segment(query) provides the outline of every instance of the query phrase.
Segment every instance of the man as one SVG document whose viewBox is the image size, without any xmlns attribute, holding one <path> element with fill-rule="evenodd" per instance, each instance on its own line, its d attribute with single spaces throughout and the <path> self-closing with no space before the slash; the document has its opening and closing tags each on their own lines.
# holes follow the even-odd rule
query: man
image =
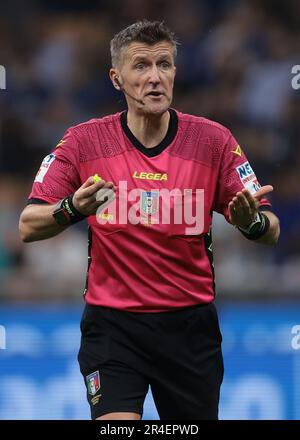
<svg viewBox="0 0 300 440">
<path fill-rule="evenodd" d="M 54 151 L 44 160 L 35 180 L 29 201 L 20 218 L 20 235 L 25 242 L 49 238 L 60 233 L 72 224 L 87 218 L 89 225 L 89 252 L 87 281 L 85 291 L 86 306 L 81 323 L 82 338 L 79 356 L 80 366 L 85 382 L 93 419 L 141 419 L 143 404 L 150 383 L 160 419 L 217 419 L 220 388 L 223 376 L 223 363 L 221 349 L 221 337 L 214 303 L 214 278 L 210 228 L 213 211 L 220 212 L 249 239 L 271 245 L 278 241 L 279 223 L 264 196 L 273 190 L 270 185 L 261 188 L 243 152 L 227 128 L 207 119 L 184 114 L 170 108 L 175 74 L 176 40 L 163 23 L 143 21 L 129 26 L 114 37 L 111 43 L 112 66 L 110 77 L 115 88 L 124 92 L 128 106 L 128 111 L 89 121 L 69 129 Z"/>
</svg>

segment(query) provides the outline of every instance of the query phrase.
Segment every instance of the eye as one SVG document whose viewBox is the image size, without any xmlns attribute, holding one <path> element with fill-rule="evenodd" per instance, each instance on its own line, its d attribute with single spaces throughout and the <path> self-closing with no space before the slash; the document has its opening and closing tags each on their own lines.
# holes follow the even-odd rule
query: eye
<svg viewBox="0 0 300 440">
<path fill-rule="evenodd" d="M 135 65 L 135 69 L 139 70 L 143 70 L 145 67 L 145 63 L 140 62 Z"/>
<path fill-rule="evenodd" d="M 172 66 L 171 65 L 168 61 L 162 61 L 160 64 L 160 66 L 164 69 L 168 69 Z"/>
</svg>

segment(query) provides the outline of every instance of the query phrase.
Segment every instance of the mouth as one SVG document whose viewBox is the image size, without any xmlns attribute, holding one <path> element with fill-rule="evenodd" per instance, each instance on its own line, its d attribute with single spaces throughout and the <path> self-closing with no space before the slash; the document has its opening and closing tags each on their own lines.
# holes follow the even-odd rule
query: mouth
<svg viewBox="0 0 300 440">
<path fill-rule="evenodd" d="M 160 98 L 165 95 L 164 94 L 163 92 L 156 91 L 152 91 L 146 94 L 146 96 L 148 96 L 152 98 Z"/>
</svg>

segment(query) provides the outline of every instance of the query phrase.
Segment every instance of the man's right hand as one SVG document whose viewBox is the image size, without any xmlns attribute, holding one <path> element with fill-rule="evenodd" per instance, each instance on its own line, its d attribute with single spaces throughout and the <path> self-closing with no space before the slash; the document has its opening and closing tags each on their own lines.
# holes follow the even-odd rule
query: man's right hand
<svg viewBox="0 0 300 440">
<path fill-rule="evenodd" d="M 116 187 L 112 182 L 106 182 L 103 180 L 95 183 L 92 175 L 83 184 L 78 190 L 74 193 L 72 201 L 75 208 L 82 214 L 86 216 L 95 215 L 97 210 L 100 206 L 105 204 L 105 207 L 115 199 Z"/>
</svg>

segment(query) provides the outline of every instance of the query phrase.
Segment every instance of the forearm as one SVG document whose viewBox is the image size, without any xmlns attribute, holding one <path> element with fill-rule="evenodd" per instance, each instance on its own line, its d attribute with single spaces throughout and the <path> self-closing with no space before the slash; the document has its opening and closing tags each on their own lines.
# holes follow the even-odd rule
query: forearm
<svg viewBox="0 0 300 440">
<path fill-rule="evenodd" d="M 20 236 L 23 242 L 32 242 L 45 239 L 50 238 L 57 235 L 63 231 L 68 227 L 66 226 L 61 226 L 56 223 L 52 215 L 55 207 L 55 205 L 38 205 L 28 205 L 23 211 L 20 217 L 19 224 L 19 230 Z"/>
<path fill-rule="evenodd" d="M 269 211 L 263 211 L 263 212 L 268 218 L 270 222 L 270 226 L 268 232 L 260 238 L 255 241 L 259 243 L 267 245 L 275 245 L 278 241 L 280 233 L 280 229 L 279 220 L 275 214 Z"/>
<path fill-rule="evenodd" d="M 31 242 L 50 238 L 57 235 L 66 229 L 70 225 L 78 222 L 91 215 L 95 215 L 99 207 L 108 203 L 115 199 L 116 187 L 110 182 L 106 182 L 102 179 L 95 182 L 92 175 L 84 183 L 75 193 L 61 200 L 57 213 L 56 205 L 33 204 L 26 207 L 21 214 L 19 224 L 19 230 L 22 241 L 27 242 Z M 55 210 L 56 220 L 52 215 Z M 66 224 L 68 226 L 61 226 Z M 63 218 L 59 215 L 62 214 Z M 97 199 L 97 193 L 99 196 Z"/>
</svg>

